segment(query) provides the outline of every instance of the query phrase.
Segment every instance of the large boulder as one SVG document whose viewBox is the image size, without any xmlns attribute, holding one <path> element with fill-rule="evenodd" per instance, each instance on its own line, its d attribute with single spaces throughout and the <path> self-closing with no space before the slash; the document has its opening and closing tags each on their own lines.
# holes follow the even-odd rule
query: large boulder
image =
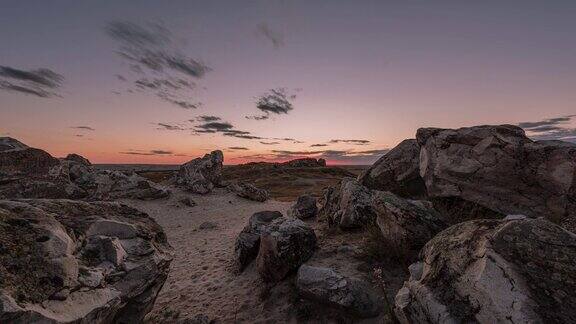
<svg viewBox="0 0 576 324">
<path fill-rule="evenodd" d="M 0 140 L 0 198 L 10 198 L 14 197 L 21 198 L 70 198 L 74 199 L 86 197 L 88 192 L 70 181 L 66 174 L 61 174 L 61 161 L 42 150 L 31 148 L 20 142 L 10 137 L 2 137 Z"/>
<path fill-rule="evenodd" d="M 408 139 L 403 141 L 375 162 L 371 167 L 366 170 L 358 177 L 358 181 L 363 185 L 370 189 L 382 191 L 389 191 L 401 196 L 409 198 L 424 198 L 426 195 L 426 188 L 424 182 L 419 173 L 419 165 L 420 147 L 415 139 Z"/>
<path fill-rule="evenodd" d="M 358 317 L 368 318 L 377 316 L 380 312 L 383 304 L 379 296 L 369 283 L 355 278 L 349 278 L 342 275 L 329 268 L 317 267 L 302 265 L 297 272 L 296 286 L 300 295 L 318 302 L 341 309 L 345 311 L 355 313 Z"/>
<path fill-rule="evenodd" d="M 295 218 L 302 219 L 306 219 L 314 217 L 318 213 L 317 200 L 313 196 L 305 194 L 307 195 L 302 195 L 298 197 L 296 202 L 288 211 L 288 216 Z"/>
<path fill-rule="evenodd" d="M 421 261 L 410 266 L 410 278 L 396 296 L 395 310 L 400 323 L 572 323 L 576 321 L 576 310 L 573 306 L 576 300 L 576 235 L 544 219 L 529 219 L 518 216 L 503 220 L 477 220 L 460 223 L 443 231 L 426 244 L 421 253 Z"/>
<path fill-rule="evenodd" d="M 264 202 L 269 198 L 269 194 L 266 190 L 258 188 L 251 184 L 244 182 L 236 182 L 229 186 L 230 190 L 235 193 L 239 197 L 254 201 L 260 202 Z"/>
<path fill-rule="evenodd" d="M 390 192 L 374 191 L 372 198 L 372 209 L 377 216 L 376 222 L 385 239 L 401 253 L 405 259 L 411 259 L 417 256 L 420 249 L 433 237 L 439 232 L 447 227 L 446 223 L 442 219 L 440 215 L 436 212 L 429 202 L 423 201 L 406 200 L 397 196 Z"/>
<path fill-rule="evenodd" d="M 239 271 L 241 271 L 257 257 L 260 244 L 260 236 L 264 230 L 265 226 L 269 224 L 274 220 L 283 216 L 281 212 L 275 211 L 262 211 L 256 213 L 251 216 L 248 223 L 236 238 L 234 250 L 235 262 Z"/>
<path fill-rule="evenodd" d="M 140 323 L 152 306 L 158 293 L 167 277 L 172 256 L 172 252 L 162 228 L 146 214 L 122 204 L 107 202 L 86 202 L 66 200 L 25 199 L 21 200 L 0 200 L 0 282 L 0 323 Z"/>
<path fill-rule="evenodd" d="M 194 193 L 202 194 L 206 194 L 212 191 L 215 186 L 221 186 L 223 155 L 222 151 L 215 150 L 201 158 L 197 158 L 182 165 L 175 176 L 175 183 Z"/>
<path fill-rule="evenodd" d="M 558 141 L 546 141 L 534 142 L 527 137 L 521 128 L 509 125 L 481 126 L 456 129 L 445 129 L 427 128 L 419 129 L 416 136 L 420 148 L 420 174 L 425 182 L 428 196 L 433 200 L 443 201 L 447 210 L 451 208 L 445 201 L 454 201 L 458 206 L 463 201 L 480 206 L 481 216 L 487 213 L 481 209 L 487 209 L 501 215 L 520 214 L 531 216 L 543 215 L 572 229 L 576 229 L 574 219 L 576 215 L 576 144 Z M 477 218 L 472 215 L 463 215 L 464 219 L 469 218 Z"/>
<path fill-rule="evenodd" d="M 317 239 L 313 229 L 300 220 L 296 219 L 277 218 L 264 228 L 264 230 L 260 237 L 260 246 L 257 258 L 257 268 L 261 278 L 267 282 L 277 282 L 282 280 L 291 272 L 295 270 L 312 256 L 317 246 Z"/>
<path fill-rule="evenodd" d="M 376 215 L 373 210 L 371 205 L 372 191 L 359 183 L 356 179 L 350 178 L 344 178 L 341 182 L 339 187 L 329 189 L 325 192 L 324 203 L 319 213 L 323 217 L 327 219 L 330 225 L 338 226 L 343 229 L 354 229 L 361 228 L 376 221 Z"/>
</svg>

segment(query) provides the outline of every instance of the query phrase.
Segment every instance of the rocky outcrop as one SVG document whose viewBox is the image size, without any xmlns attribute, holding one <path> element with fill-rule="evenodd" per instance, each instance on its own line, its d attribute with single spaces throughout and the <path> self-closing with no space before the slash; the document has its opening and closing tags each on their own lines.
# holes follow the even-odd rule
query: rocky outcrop
<svg viewBox="0 0 576 324">
<path fill-rule="evenodd" d="M 440 216 L 434 209 L 431 203 L 424 201 L 416 201 L 403 199 L 389 192 L 375 191 L 372 196 L 372 209 L 377 216 L 377 225 L 382 233 L 384 238 L 400 252 L 402 252 L 402 257 L 407 260 L 415 258 L 422 247 L 433 237 L 447 226 Z"/>
<path fill-rule="evenodd" d="M 254 201 L 261 202 L 265 201 L 270 197 L 267 191 L 263 189 L 260 189 L 251 184 L 243 182 L 238 182 L 230 185 L 229 187 L 231 191 L 235 193 L 239 197 Z"/>
<path fill-rule="evenodd" d="M 296 219 L 277 218 L 264 228 L 263 232 L 260 237 L 260 246 L 257 258 L 257 268 L 261 278 L 267 282 L 277 282 L 282 280 L 291 272 L 295 270 L 312 256 L 317 246 L 317 239 L 313 229 L 300 220 Z"/>
<path fill-rule="evenodd" d="M 576 301 L 576 235 L 543 219 L 528 219 L 516 216 L 505 220 L 476 220 L 457 224 L 443 231 L 426 244 L 421 253 L 421 261 L 410 266 L 410 278 L 396 296 L 395 310 L 400 323 L 456 323 L 469 322 L 492 323 L 570 323 L 576 321 L 576 310 L 573 306 Z"/>
<path fill-rule="evenodd" d="M 76 154 L 71 154 L 61 160 L 55 158 L 43 150 L 31 148 L 11 138 L 0 138 L 0 145 L 3 149 L 0 153 L 0 198 L 47 198 L 56 199 L 60 198 L 77 199 L 114 199 L 121 198 L 144 199 L 154 199 L 163 198 L 169 195 L 169 191 L 141 177 L 134 173 L 128 174 L 117 171 L 95 170 L 88 160 Z"/>
<path fill-rule="evenodd" d="M 0 323 L 107 323 L 111 322 L 124 323 L 140 322 L 152 306 L 158 293 L 167 277 L 171 257 L 171 249 L 160 226 L 145 214 L 127 206 L 116 203 L 96 202 L 91 203 L 67 200 L 26 199 L 22 200 L 0 200 L 0 296 Z"/>
<path fill-rule="evenodd" d="M 283 216 L 281 212 L 275 211 L 263 211 L 255 213 L 251 216 L 248 223 L 241 232 L 236 239 L 234 248 L 235 262 L 239 271 L 241 271 L 257 257 L 260 245 L 260 237 L 266 225 L 270 224 L 274 220 Z"/>
<path fill-rule="evenodd" d="M 215 186 L 221 186 L 223 155 L 222 151 L 215 150 L 201 158 L 197 158 L 182 165 L 175 176 L 175 183 L 194 193 L 202 194 L 206 194 L 212 191 Z"/>
<path fill-rule="evenodd" d="M 296 159 L 284 162 L 280 164 L 281 166 L 288 167 L 326 167 L 326 163 L 325 159 L 319 158 L 321 159 L 309 158 L 299 158 L 301 159 Z"/>
<path fill-rule="evenodd" d="M 353 313 L 360 317 L 367 318 L 374 317 L 380 314 L 382 302 L 379 297 L 370 284 L 358 279 L 346 277 L 329 268 L 315 267 L 306 265 L 302 265 L 298 270 L 296 282 L 296 286 L 300 295 L 306 298 Z"/>
<path fill-rule="evenodd" d="M 480 126 L 456 129 L 445 129 L 427 128 L 419 129 L 416 136 L 420 147 L 420 174 L 425 181 L 428 196 L 434 200 L 452 199 L 457 203 L 463 201 L 478 205 L 501 215 L 512 214 L 522 214 L 530 216 L 538 216 L 543 215 L 552 220 L 562 223 L 571 223 L 576 216 L 576 144 L 558 141 L 546 141 L 534 142 L 527 138 L 521 128 L 509 125 L 499 126 Z M 477 218 L 473 215 L 464 218 Z"/>
<path fill-rule="evenodd" d="M 295 218 L 302 219 L 306 219 L 314 217 L 318 212 L 318 210 L 316 198 L 310 195 L 303 195 L 298 197 L 296 202 L 288 211 L 288 216 Z"/>
<path fill-rule="evenodd" d="M 383 156 L 358 177 L 358 181 L 363 185 L 370 189 L 382 191 L 389 191 L 402 197 L 417 199 L 426 197 L 426 188 L 424 182 L 419 173 L 419 167 L 420 147 L 415 139 L 408 139 L 403 141 Z"/>
</svg>

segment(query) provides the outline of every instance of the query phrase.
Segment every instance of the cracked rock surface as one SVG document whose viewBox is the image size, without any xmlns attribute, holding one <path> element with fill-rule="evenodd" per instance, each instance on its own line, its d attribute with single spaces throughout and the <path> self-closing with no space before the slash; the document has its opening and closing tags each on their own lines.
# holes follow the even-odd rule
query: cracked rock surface
<svg viewBox="0 0 576 324">
<path fill-rule="evenodd" d="M 395 311 L 401 323 L 461 323 L 465 322 L 496 323 L 573 323 L 576 319 L 576 310 L 573 306 L 576 300 L 576 235 L 544 219 L 531 219 L 511 216 L 510 220 L 477 220 L 460 223 L 445 230 L 429 241 L 422 250 L 420 261 L 410 266 L 410 278 L 396 296 Z"/>
</svg>

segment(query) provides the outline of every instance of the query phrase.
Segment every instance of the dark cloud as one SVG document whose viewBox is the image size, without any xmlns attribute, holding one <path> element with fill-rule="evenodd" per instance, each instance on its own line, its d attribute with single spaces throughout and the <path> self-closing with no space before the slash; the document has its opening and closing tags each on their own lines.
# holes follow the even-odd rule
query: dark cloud
<svg viewBox="0 0 576 324">
<path fill-rule="evenodd" d="M 224 136 L 234 137 L 244 139 L 265 139 L 265 138 L 253 135 L 248 131 L 243 131 L 235 129 L 231 123 L 222 121 L 218 121 L 214 122 L 210 122 L 201 124 L 195 127 L 195 134 L 212 133 L 220 133 Z"/>
<path fill-rule="evenodd" d="M 268 115 L 262 115 L 258 116 L 254 115 L 255 116 L 245 116 L 246 119 L 255 120 L 259 121 L 262 120 L 266 120 L 270 118 L 270 116 Z"/>
<path fill-rule="evenodd" d="M 152 123 L 157 126 L 159 127 L 157 129 L 163 130 L 178 131 L 188 130 L 190 128 L 186 128 L 180 125 L 175 124 L 161 123 Z"/>
<path fill-rule="evenodd" d="M 201 79 L 210 69 L 200 61 L 187 57 L 178 49 L 179 45 L 174 39 L 170 31 L 162 25 L 149 23 L 141 25 L 129 22 L 116 21 L 108 24 L 105 28 L 105 32 L 119 44 L 118 54 L 130 64 L 130 71 L 138 75 L 133 82 L 137 89 L 144 91 L 150 91 L 163 100 L 184 109 L 196 109 L 200 104 L 186 96 L 197 86 L 193 80 Z M 129 79 L 122 75 L 120 80 L 125 81 Z"/>
<path fill-rule="evenodd" d="M 288 112 L 294 109 L 292 104 L 289 100 L 293 99 L 287 92 L 286 88 L 277 88 L 275 89 L 270 89 L 269 91 L 258 98 L 256 104 L 257 108 L 266 114 L 288 114 Z"/>
<path fill-rule="evenodd" d="M 130 149 L 130 150 L 119 152 L 120 154 L 131 155 L 140 155 L 147 156 L 162 155 L 160 156 L 168 155 L 181 156 L 181 154 L 174 154 L 174 152 L 165 150 L 152 150 L 148 151 L 138 150 L 134 150 Z"/>
<path fill-rule="evenodd" d="M 84 137 L 84 135 L 82 134 L 76 134 L 73 136 L 78 137 Z"/>
<path fill-rule="evenodd" d="M 232 150 L 249 150 L 248 148 L 244 147 L 230 147 L 227 149 Z"/>
<path fill-rule="evenodd" d="M 324 147 L 329 145 L 327 144 L 314 144 L 310 145 L 310 147 Z"/>
<path fill-rule="evenodd" d="M 75 129 L 91 131 L 95 131 L 95 129 L 89 126 L 73 126 L 69 128 Z"/>
<path fill-rule="evenodd" d="M 267 145 L 278 145 L 281 143 L 277 142 L 268 142 L 260 141 L 260 144 Z"/>
<path fill-rule="evenodd" d="M 518 126 L 524 129 L 529 137 L 535 140 L 560 140 L 568 142 L 576 143 L 576 128 L 570 127 L 570 124 L 576 115 L 569 115 L 567 116 L 557 117 L 534 122 L 523 122 L 518 124 Z"/>
<path fill-rule="evenodd" d="M 26 71 L 6 66 L 0 66 L 0 89 L 8 91 L 13 91 L 45 98 L 59 96 L 59 95 L 55 90 L 61 87 L 64 77 L 61 75 L 49 69 L 39 69 Z"/>
<path fill-rule="evenodd" d="M 198 128 L 206 130 L 213 130 L 217 132 L 230 131 L 235 127 L 231 124 L 227 122 L 210 122 L 208 123 L 207 123 L 196 126 Z"/>
<path fill-rule="evenodd" d="M 282 34 L 271 29 L 269 25 L 268 24 L 263 22 L 263 23 L 258 24 L 256 27 L 256 34 L 266 39 L 271 42 L 274 48 L 277 49 L 283 46 L 284 44 L 284 38 Z"/>
<path fill-rule="evenodd" d="M 202 115 L 197 117 L 196 116 L 196 120 L 202 122 L 210 122 L 217 121 L 221 120 L 221 118 L 216 116 Z M 195 121 L 191 120 L 189 121 L 193 122 Z"/>
<path fill-rule="evenodd" d="M 329 143 L 343 143 L 359 145 L 365 145 L 370 143 L 370 141 L 369 140 L 365 140 L 347 139 L 333 139 L 335 140 L 330 140 Z"/>
</svg>

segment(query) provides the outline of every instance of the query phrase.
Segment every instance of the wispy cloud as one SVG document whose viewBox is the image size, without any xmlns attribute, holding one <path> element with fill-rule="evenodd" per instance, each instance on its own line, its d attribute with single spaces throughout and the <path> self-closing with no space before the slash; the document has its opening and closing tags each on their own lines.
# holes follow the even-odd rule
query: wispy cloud
<svg viewBox="0 0 576 324">
<path fill-rule="evenodd" d="M 310 145 L 310 147 L 325 147 L 329 145 L 327 144 L 314 144 Z"/>
<path fill-rule="evenodd" d="M 216 116 L 205 115 L 201 115 L 196 117 L 196 121 L 205 122 L 210 122 L 217 121 L 221 120 L 221 118 Z M 191 120 L 189 121 L 193 122 L 195 121 Z"/>
<path fill-rule="evenodd" d="M 140 25 L 131 22 L 115 21 L 109 23 L 105 28 L 105 33 L 119 44 L 118 55 L 130 64 L 130 72 L 136 75 L 131 82 L 139 91 L 150 91 L 163 100 L 184 109 L 194 109 L 202 105 L 187 96 L 189 92 L 197 87 L 195 81 L 201 78 L 211 69 L 198 60 L 187 57 L 179 50 L 179 45 L 174 39 L 171 32 L 162 25 L 150 23 Z M 127 77 L 123 75 L 116 75 L 120 81 L 128 81 Z"/>
<path fill-rule="evenodd" d="M 370 143 L 370 141 L 368 140 L 347 139 L 332 139 L 334 140 L 330 140 L 329 143 L 334 143 L 332 144 L 340 143 L 344 143 L 358 145 L 366 145 Z"/>
<path fill-rule="evenodd" d="M 159 127 L 157 129 L 161 130 L 180 131 L 188 130 L 190 129 L 178 124 L 160 123 L 152 123 L 157 126 Z"/>
<path fill-rule="evenodd" d="M 535 140 L 560 140 L 568 142 L 576 143 L 576 130 L 571 123 L 576 116 L 576 115 L 570 115 L 559 117 L 532 122 L 522 122 L 517 125 L 524 129 L 529 137 Z"/>
<path fill-rule="evenodd" d="M 270 142 L 260 141 L 260 144 L 267 145 L 278 145 L 281 143 L 279 142 Z"/>
<path fill-rule="evenodd" d="M 248 148 L 244 147 L 228 147 L 229 150 L 249 150 Z"/>
<path fill-rule="evenodd" d="M 45 98 L 58 96 L 60 95 L 55 90 L 61 87 L 64 77 L 60 74 L 45 68 L 27 71 L 6 66 L 0 66 L 0 89 L 8 91 L 21 92 L 19 93 Z"/>
<path fill-rule="evenodd" d="M 259 24 L 256 27 L 256 34 L 271 42 L 271 43 L 275 49 L 278 49 L 284 45 L 284 39 L 283 34 L 273 30 L 267 23 L 264 22 Z"/>
<path fill-rule="evenodd" d="M 287 114 L 294 109 L 293 104 L 290 102 L 296 98 L 295 94 L 289 95 L 287 88 L 277 88 L 275 89 L 271 89 L 257 98 L 256 107 L 264 114 L 260 115 L 246 116 L 244 117 L 248 119 L 261 121 L 262 120 L 266 120 L 270 118 L 271 114 L 279 115 L 283 114 Z"/>
<path fill-rule="evenodd" d="M 90 131 L 94 131 L 96 130 L 92 127 L 88 126 L 71 126 L 73 127 L 69 127 L 73 129 L 84 130 Z"/>
<path fill-rule="evenodd" d="M 152 156 L 164 156 L 169 155 L 180 156 L 184 156 L 181 154 L 176 154 L 172 151 L 156 149 L 157 150 L 151 150 L 147 151 L 143 150 L 136 150 L 130 149 L 122 152 L 118 152 L 121 154 L 130 155 Z"/>
</svg>

